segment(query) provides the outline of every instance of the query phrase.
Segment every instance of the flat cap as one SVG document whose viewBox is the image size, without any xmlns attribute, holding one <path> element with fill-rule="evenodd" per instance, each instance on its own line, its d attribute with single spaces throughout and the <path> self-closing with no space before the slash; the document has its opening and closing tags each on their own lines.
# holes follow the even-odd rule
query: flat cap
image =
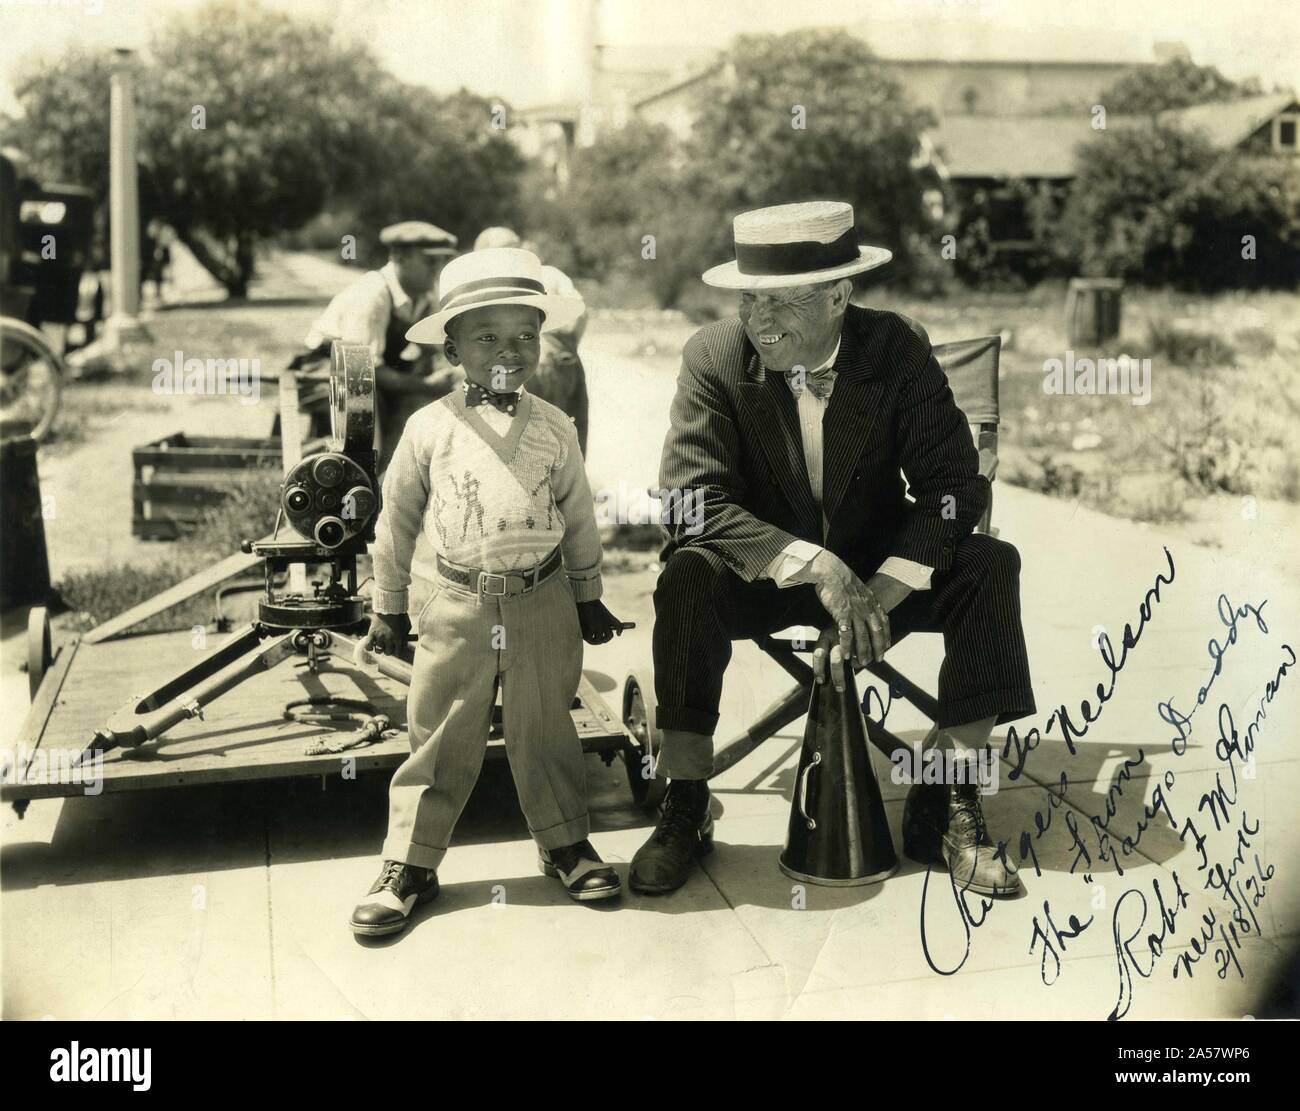
<svg viewBox="0 0 1300 1111">
<path fill-rule="evenodd" d="M 414 246 L 424 249 L 427 254 L 455 254 L 458 242 L 457 237 L 431 223 L 420 221 L 403 221 L 386 227 L 381 230 L 379 238 L 382 245 L 390 247 L 395 246 Z"/>
</svg>

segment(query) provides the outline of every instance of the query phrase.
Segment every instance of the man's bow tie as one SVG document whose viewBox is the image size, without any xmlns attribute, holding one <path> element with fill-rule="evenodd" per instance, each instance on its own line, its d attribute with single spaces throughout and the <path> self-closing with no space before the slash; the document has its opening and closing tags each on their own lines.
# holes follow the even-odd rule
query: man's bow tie
<svg viewBox="0 0 1300 1111">
<path fill-rule="evenodd" d="M 806 388 L 818 399 L 825 401 L 829 399 L 838 373 L 832 368 L 828 367 L 811 374 L 801 367 L 783 373 L 786 381 L 793 393 L 797 396 Z"/>
<path fill-rule="evenodd" d="M 483 404 L 491 405 L 501 412 L 513 415 L 520 400 L 520 394 L 516 392 L 500 393 L 492 391 L 472 382 L 465 382 L 466 404 L 470 409 Z"/>
</svg>

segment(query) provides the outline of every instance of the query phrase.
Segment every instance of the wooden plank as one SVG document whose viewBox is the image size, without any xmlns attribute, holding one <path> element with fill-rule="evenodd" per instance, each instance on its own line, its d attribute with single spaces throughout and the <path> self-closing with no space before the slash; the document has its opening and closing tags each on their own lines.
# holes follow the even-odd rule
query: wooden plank
<svg viewBox="0 0 1300 1111">
<path fill-rule="evenodd" d="M 191 507 L 208 508 L 219 504 L 225 500 L 228 494 L 235 492 L 238 486 L 237 482 L 230 482 L 226 490 L 215 488 L 210 480 L 203 480 L 193 484 L 175 480 L 182 476 L 175 476 L 165 479 L 133 484 L 132 497 L 152 507 L 180 508 Z"/>
<path fill-rule="evenodd" d="M 262 559 L 255 554 L 239 552 L 231 555 L 208 568 L 195 574 L 94 628 L 83 639 L 88 644 L 97 644 L 119 635 L 140 622 L 188 599 L 260 564 Z M 264 540 L 272 539 L 268 533 Z"/>
<path fill-rule="evenodd" d="M 81 637 L 74 636 L 71 640 L 62 645 L 42 680 L 36 696 L 30 706 L 15 744 L 31 752 L 40 744 L 50 717 L 81 642 Z"/>
<path fill-rule="evenodd" d="M 176 471 L 206 470 L 225 471 L 275 467 L 281 460 L 280 444 L 276 443 L 272 446 L 242 450 L 201 450 L 181 449 L 164 451 L 134 452 L 133 462 L 137 469 L 152 467 L 165 473 Z"/>
</svg>

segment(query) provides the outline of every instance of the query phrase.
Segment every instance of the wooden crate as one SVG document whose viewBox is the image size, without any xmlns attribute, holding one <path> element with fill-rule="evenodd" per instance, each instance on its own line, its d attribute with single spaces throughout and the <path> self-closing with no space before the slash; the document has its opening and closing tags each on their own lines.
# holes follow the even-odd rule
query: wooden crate
<svg viewBox="0 0 1300 1111">
<path fill-rule="evenodd" d="M 279 471 L 282 465 L 280 438 L 251 438 L 196 436 L 179 433 L 133 449 L 132 534 L 143 539 L 173 540 L 194 527 L 207 509 L 219 503 L 242 482 L 242 475 L 252 468 Z"/>
</svg>

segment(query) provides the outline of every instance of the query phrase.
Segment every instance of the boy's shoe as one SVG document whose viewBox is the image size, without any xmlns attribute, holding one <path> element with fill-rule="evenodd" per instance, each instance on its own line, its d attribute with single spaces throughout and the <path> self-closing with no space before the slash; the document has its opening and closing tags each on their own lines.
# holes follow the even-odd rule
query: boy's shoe
<svg viewBox="0 0 1300 1111">
<path fill-rule="evenodd" d="M 632 890 L 647 894 L 667 894 L 683 885 L 695 867 L 697 860 L 713 850 L 713 822 L 709 807 L 710 797 L 707 782 L 702 780 L 671 780 L 667 791 L 660 822 L 647 842 L 635 854 L 631 863 L 629 883 Z"/>
<path fill-rule="evenodd" d="M 362 936 L 383 936 L 400 932 L 405 928 L 415 905 L 433 899 L 439 892 L 439 884 L 435 870 L 421 868 L 398 861 L 384 860 L 380 875 L 364 900 L 354 909 L 350 922 L 353 933 Z"/>
<path fill-rule="evenodd" d="M 576 844 L 549 850 L 539 848 L 539 867 L 542 873 L 559 879 L 570 897 L 576 901 L 592 901 L 619 896 L 621 889 L 621 882 L 615 870 L 603 862 L 589 841 L 584 839 Z"/>
</svg>

